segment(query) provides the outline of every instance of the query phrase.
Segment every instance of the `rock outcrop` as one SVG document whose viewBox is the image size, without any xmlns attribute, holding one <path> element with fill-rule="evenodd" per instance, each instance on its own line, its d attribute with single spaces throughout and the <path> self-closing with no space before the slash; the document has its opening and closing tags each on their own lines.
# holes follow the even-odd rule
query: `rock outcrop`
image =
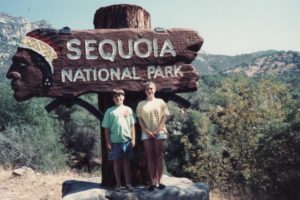
<svg viewBox="0 0 300 200">
<path fill-rule="evenodd" d="M 166 188 L 162 190 L 156 189 L 150 192 L 146 186 L 135 186 L 133 192 L 128 192 L 125 188 L 121 191 L 116 191 L 112 188 L 103 187 L 100 183 L 96 182 L 91 182 L 72 180 L 64 181 L 62 189 L 62 200 L 105 200 L 109 199 L 120 200 L 169 200 L 179 199 L 204 200 L 209 200 L 209 187 L 205 184 L 200 182 L 194 183 L 190 180 L 186 178 L 182 178 L 170 177 L 164 175 L 162 181 L 166 186 Z"/>
</svg>

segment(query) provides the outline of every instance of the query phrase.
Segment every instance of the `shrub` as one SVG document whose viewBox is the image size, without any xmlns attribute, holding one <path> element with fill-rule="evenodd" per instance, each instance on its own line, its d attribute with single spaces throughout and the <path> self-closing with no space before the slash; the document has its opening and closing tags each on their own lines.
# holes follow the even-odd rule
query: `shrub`
<svg viewBox="0 0 300 200">
<path fill-rule="evenodd" d="M 56 119 L 52 119 L 43 107 L 50 101 L 46 99 L 34 99 L 25 102 L 19 103 L 14 100 L 11 89 L 5 83 L 0 83 L 0 128 L 0 164 L 18 166 L 25 165 L 41 171 L 50 170 L 56 170 L 65 166 L 66 154 L 63 146 L 60 140 L 60 134 L 62 130 L 61 124 Z"/>
<path fill-rule="evenodd" d="M 38 126 L 24 125 L 19 126 L 10 126 L 6 128 L 3 132 L 0 132 L 0 163 L 5 166 L 6 165 L 11 165 L 14 167 L 27 166 L 39 171 L 55 171 L 61 169 L 65 167 L 66 157 L 64 152 L 63 147 L 59 141 L 59 134 L 52 129 L 46 128 L 46 130 L 41 130 Z"/>
<path fill-rule="evenodd" d="M 70 165 L 73 167 L 78 169 L 91 171 L 90 162 L 95 158 L 101 158 L 101 143 L 100 128 L 100 124 L 99 120 L 86 110 L 84 108 L 77 106 L 73 106 L 70 108 L 59 106 L 55 111 L 58 116 L 58 120 L 62 123 L 64 130 L 61 137 L 64 145 L 72 155 L 72 158 L 81 160 L 75 165 L 71 160 Z M 97 101 L 97 95 L 93 94 L 89 94 L 81 97 L 88 102 L 90 102 L 95 105 Z"/>
<path fill-rule="evenodd" d="M 221 143 L 215 143 L 216 135 L 212 134 L 214 128 L 206 114 L 191 110 L 184 114 L 177 112 L 168 120 L 168 130 L 171 134 L 168 140 L 168 147 L 166 150 L 166 165 L 169 172 L 176 176 L 182 176 L 190 178 L 194 181 L 200 181 L 208 183 L 211 188 L 217 187 L 225 189 L 225 185 L 228 181 L 229 173 L 231 169 L 227 159 L 222 156 L 223 149 Z"/>
</svg>

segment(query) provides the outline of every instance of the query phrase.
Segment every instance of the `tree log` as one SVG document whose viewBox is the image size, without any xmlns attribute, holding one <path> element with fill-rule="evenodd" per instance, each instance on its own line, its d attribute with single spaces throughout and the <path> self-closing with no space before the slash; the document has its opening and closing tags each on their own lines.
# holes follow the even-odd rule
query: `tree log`
<svg viewBox="0 0 300 200">
<path fill-rule="evenodd" d="M 139 6 L 131 5 L 114 5 L 102 8 L 101 8 L 96 11 L 94 18 L 94 25 L 96 29 L 113 28 L 137 28 L 150 29 L 150 14 Z M 132 177 L 133 185 L 142 184 L 149 184 L 149 179 L 147 174 L 147 170 L 145 157 L 145 153 L 143 150 L 142 142 L 140 140 L 140 133 L 139 129 L 136 129 L 137 138 L 136 139 L 136 146 L 134 149 L 134 158 L 131 162 L 131 173 Z M 115 180 L 113 168 L 113 163 L 107 160 L 107 151 L 105 143 L 105 137 L 103 128 L 101 128 L 102 158 L 102 184 L 106 186 L 111 186 L 115 185 Z M 101 111 L 105 111 L 108 107 L 112 105 L 112 99 L 107 93 L 98 93 L 99 107 Z M 129 95 L 127 94 L 125 97 L 125 104 L 133 106 L 132 104 L 143 97 L 142 91 L 141 92 Z M 136 108 L 132 107 L 134 110 Z"/>
</svg>

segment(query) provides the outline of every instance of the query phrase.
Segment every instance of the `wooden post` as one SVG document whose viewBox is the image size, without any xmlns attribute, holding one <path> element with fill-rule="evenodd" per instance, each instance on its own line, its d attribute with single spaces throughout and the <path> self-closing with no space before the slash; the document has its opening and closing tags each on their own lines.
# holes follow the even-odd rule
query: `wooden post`
<svg viewBox="0 0 300 200">
<path fill-rule="evenodd" d="M 94 16 L 94 25 L 95 29 L 102 29 L 125 28 L 134 28 L 151 29 L 150 14 L 145 10 L 139 6 L 133 5 L 119 4 L 121 5 L 114 5 L 106 7 L 99 8 L 96 12 Z M 146 163 L 145 156 L 143 149 L 142 143 L 140 140 L 140 132 L 137 127 L 136 133 L 137 135 L 136 147 L 134 149 L 134 158 L 131 162 L 131 169 L 132 179 L 133 185 L 142 184 L 148 184 L 148 179 Z M 106 150 L 104 131 L 101 127 L 102 163 L 102 185 L 109 186 L 115 185 L 115 181 L 113 167 L 113 163 L 107 160 L 107 148 Z M 110 106 L 114 104 L 110 95 L 106 93 L 98 93 L 98 100 L 99 108 L 103 113 Z M 126 93 L 125 100 L 125 104 L 131 107 L 134 112 L 138 100 L 139 100 L 145 97 L 142 91 L 139 93 Z"/>
</svg>

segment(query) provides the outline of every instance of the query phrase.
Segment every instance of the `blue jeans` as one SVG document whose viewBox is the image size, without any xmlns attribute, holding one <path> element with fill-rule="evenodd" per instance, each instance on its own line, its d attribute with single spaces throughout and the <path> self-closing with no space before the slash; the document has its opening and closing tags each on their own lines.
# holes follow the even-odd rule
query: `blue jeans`
<svg viewBox="0 0 300 200">
<path fill-rule="evenodd" d="M 133 155 L 132 150 L 132 145 L 131 140 L 130 140 L 123 143 L 112 143 L 112 147 L 111 151 L 108 152 L 108 160 L 118 160 L 123 158 L 123 156 L 126 156 L 127 159 L 132 159 Z"/>
</svg>

